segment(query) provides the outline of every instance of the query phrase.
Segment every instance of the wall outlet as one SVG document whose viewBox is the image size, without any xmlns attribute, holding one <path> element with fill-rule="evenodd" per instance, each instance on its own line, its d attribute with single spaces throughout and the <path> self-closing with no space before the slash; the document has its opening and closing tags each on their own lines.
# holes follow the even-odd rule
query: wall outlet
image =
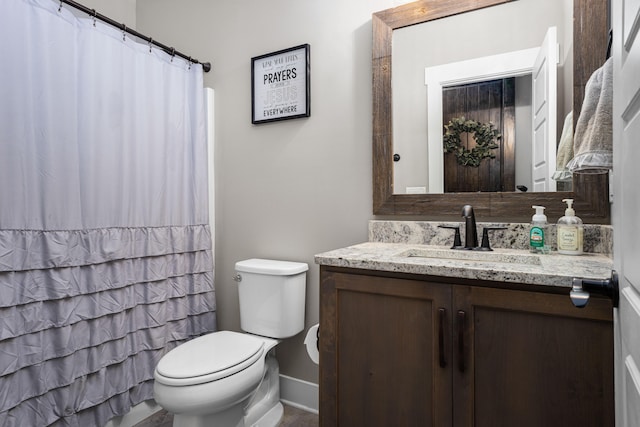
<svg viewBox="0 0 640 427">
<path fill-rule="evenodd" d="M 427 193 L 427 189 L 426 186 L 419 186 L 417 187 L 406 187 L 406 194 L 425 194 Z"/>
</svg>

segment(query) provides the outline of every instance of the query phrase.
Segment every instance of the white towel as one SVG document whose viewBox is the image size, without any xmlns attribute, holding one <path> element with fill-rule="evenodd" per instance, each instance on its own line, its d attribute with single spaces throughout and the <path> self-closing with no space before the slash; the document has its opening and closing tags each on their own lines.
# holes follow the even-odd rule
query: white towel
<svg viewBox="0 0 640 427">
<path fill-rule="evenodd" d="M 581 113 L 577 121 L 574 139 L 574 148 L 575 158 L 568 163 L 567 168 L 574 173 L 602 173 L 612 168 L 612 106 L 613 90 L 612 61 L 610 57 L 602 67 L 595 71 L 589 79 L 585 88 L 585 98 L 583 102 Z"/>
<path fill-rule="evenodd" d="M 556 170 L 551 178 L 560 182 L 567 182 L 572 180 L 572 173 L 567 168 L 567 164 L 573 157 L 573 112 L 570 112 L 565 119 L 561 136 L 557 151 L 556 162 Z"/>
</svg>

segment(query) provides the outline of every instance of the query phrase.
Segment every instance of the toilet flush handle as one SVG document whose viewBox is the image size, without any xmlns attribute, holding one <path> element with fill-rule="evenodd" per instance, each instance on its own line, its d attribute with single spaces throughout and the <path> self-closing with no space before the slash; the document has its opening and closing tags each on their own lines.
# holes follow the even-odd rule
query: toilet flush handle
<svg viewBox="0 0 640 427">
<path fill-rule="evenodd" d="M 233 280 L 237 282 L 241 282 L 242 280 L 242 276 L 238 273 L 236 273 L 235 275 L 234 273 Z"/>
</svg>

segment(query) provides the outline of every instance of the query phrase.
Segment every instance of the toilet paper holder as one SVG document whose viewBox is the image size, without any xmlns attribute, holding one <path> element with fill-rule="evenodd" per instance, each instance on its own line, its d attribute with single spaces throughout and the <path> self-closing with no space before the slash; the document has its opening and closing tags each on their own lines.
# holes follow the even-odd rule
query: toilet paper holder
<svg viewBox="0 0 640 427">
<path fill-rule="evenodd" d="M 306 345 L 307 352 L 312 361 L 317 364 L 319 363 L 319 324 L 315 324 L 308 330 L 304 342 L 305 347 Z"/>
</svg>

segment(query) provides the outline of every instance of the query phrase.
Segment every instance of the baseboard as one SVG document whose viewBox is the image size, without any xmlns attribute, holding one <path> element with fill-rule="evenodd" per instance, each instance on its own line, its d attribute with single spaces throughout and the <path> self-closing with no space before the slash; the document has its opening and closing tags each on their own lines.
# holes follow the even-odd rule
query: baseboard
<svg viewBox="0 0 640 427">
<path fill-rule="evenodd" d="M 280 375 L 280 400 L 285 404 L 313 413 L 318 413 L 319 409 L 319 388 L 317 384 L 284 375 Z"/>
<path fill-rule="evenodd" d="M 149 400 L 132 407 L 130 411 L 125 415 L 112 418 L 104 427 L 132 427 L 163 409 L 158 405 L 156 404 L 154 400 Z"/>
</svg>

